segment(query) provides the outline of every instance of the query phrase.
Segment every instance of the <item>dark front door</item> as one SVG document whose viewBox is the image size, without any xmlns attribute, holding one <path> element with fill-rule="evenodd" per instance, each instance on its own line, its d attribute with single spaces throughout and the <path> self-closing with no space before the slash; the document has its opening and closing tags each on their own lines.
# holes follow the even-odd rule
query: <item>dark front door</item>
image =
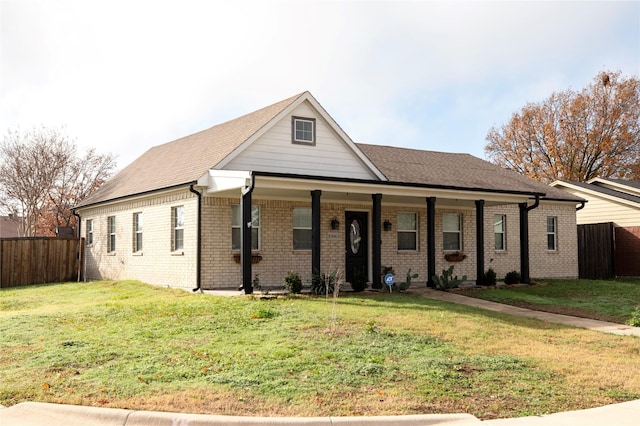
<svg viewBox="0 0 640 426">
<path fill-rule="evenodd" d="M 358 286 L 366 286 L 368 274 L 367 273 L 368 257 L 367 232 L 368 226 L 367 222 L 368 214 L 365 212 L 355 212 L 347 211 L 345 214 L 345 243 L 346 247 L 345 272 L 345 281 Z"/>
</svg>

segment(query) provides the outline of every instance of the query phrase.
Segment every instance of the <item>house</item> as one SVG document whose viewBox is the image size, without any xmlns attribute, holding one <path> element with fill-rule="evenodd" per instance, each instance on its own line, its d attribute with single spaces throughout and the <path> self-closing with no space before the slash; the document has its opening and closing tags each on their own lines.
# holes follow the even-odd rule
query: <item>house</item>
<svg viewBox="0 0 640 426">
<path fill-rule="evenodd" d="M 86 274 L 87 278 L 136 279 L 158 285 L 197 289 L 236 288 L 241 284 L 248 293 L 252 291 L 252 280 L 259 276 L 261 286 L 280 286 L 288 271 L 297 271 L 308 285 L 315 274 L 341 270 L 349 283 L 368 283 L 371 288 L 382 289 L 382 266 L 392 267 L 400 278 L 411 268 L 423 283 L 453 264 L 455 274 L 480 281 L 489 267 L 500 277 L 515 269 L 526 283 L 532 277 L 577 277 L 576 210 L 582 199 L 469 155 L 354 143 L 313 96 L 307 91 L 246 115 L 148 150 L 76 207 L 86 241 Z M 453 253 L 462 253 L 454 263 L 444 258 Z"/>
<path fill-rule="evenodd" d="M 22 236 L 21 229 L 21 219 L 13 214 L 10 214 L 6 216 L 0 216 L 0 238 L 16 238 Z"/>
<path fill-rule="evenodd" d="M 555 181 L 551 185 L 556 188 L 562 189 L 573 195 L 580 197 L 588 201 L 583 209 L 578 210 L 576 217 L 577 225 L 598 224 L 610 224 L 612 236 L 606 242 L 601 238 L 595 240 L 594 244 L 607 244 L 607 251 L 613 251 L 611 270 L 614 276 L 640 276 L 640 182 L 631 180 L 595 178 L 585 182 L 575 182 Z"/>
</svg>

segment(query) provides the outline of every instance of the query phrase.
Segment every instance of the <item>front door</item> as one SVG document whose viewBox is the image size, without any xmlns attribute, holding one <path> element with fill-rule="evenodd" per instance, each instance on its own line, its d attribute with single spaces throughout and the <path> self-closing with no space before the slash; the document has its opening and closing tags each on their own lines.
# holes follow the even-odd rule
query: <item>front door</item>
<svg viewBox="0 0 640 426">
<path fill-rule="evenodd" d="M 367 220 L 368 216 L 367 212 L 357 212 L 347 211 L 345 214 L 345 243 L 346 247 L 345 272 L 345 281 L 351 283 L 354 288 L 358 287 L 365 288 L 368 276 L 367 270 L 368 262 L 368 242 L 367 233 L 368 225 Z"/>
</svg>

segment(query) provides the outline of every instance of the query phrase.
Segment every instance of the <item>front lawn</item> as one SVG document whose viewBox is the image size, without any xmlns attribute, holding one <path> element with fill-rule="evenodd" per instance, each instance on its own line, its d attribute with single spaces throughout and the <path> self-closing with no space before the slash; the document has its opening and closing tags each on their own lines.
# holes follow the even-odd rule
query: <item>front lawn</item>
<svg viewBox="0 0 640 426">
<path fill-rule="evenodd" d="M 640 279 L 594 280 L 577 280 L 538 280 L 534 285 L 521 287 L 508 287 L 495 289 L 465 290 L 461 294 L 501 303 L 550 312 L 609 321 L 624 324 L 628 322 L 634 310 L 640 306 Z"/>
<path fill-rule="evenodd" d="M 27 400 L 135 409 L 236 415 L 299 416 L 387 415 L 467 412 L 483 419 L 532 415 L 591 407 L 640 398 L 640 339 L 588 331 L 431 300 L 415 294 L 366 293 L 342 295 L 335 301 L 321 297 L 297 296 L 265 300 L 255 297 L 220 297 L 152 287 L 137 282 L 100 282 L 55 284 L 0 290 L 0 404 L 11 405 Z"/>
</svg>

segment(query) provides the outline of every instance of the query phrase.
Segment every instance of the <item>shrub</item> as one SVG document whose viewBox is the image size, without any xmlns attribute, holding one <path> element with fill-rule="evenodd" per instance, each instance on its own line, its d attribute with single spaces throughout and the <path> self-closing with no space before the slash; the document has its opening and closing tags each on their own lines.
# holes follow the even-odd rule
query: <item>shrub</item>
<svg viewBox="0 0 640 426">
<path fill-rule="evenodd" d="M 328 274 L 324 273 L 314 275 L 312 281 L 311 292 L 315 295 L 324 295 L 333 294 L 338 276 L 338 272 L 337 269 Z"/>
<path fill-rule="evenodd" d="M 515 284 L 520 283 L 521 279 L 520 275 L 519 273 L 515 271 L 511 271 L 506 274 L 504 280 L 505 284 Z"/>
<path fill-rule="evenodd" d="M 361 292 L 365 290 L 367 286 L 367 277 L 364 268 L 358 268 L 354 270 L 352 282 L 350 283 L 352 288 L 355 292 Z"/>
<path fill-rule="evenodd" d="M 299 274 L 290 270 L 284 278 L 284 287 L 289 293 L 293 293 L 297 294 L 301 292 L 302 288 L 302 280 Z"/>
<path fill-rule="evenodd" d="M 497 277 L 495 271 L 491 268 L 489 268 L 485 274 L 484 272 L 483 283 L 484 285 L 489 286 L 495 286 L 497 281 Z"/>
<path fill-rule="evenodd" d="M 457 287 L 461 283 L 468 279 L 465 274 L 460 280 L 457 276 L 453 276 L 453 272 L 454 266 L 452 265 L 446 270 L 442 269 L 442 275 L 439 276 L 435 275 L 432 278 L 437 289 L 444 290 Z"/>
<path fill-rule="evenodd" d="M 636 307 L 634 311 L 632 312 L 630 320 L 629 319 L 628 324 L 634 327 L 640 327 L 640 307 Z"/>
<path fill-rule="evenodd" d="M 412 279 L 417 279 L 419 275 L 418 273 L 411 273 L 411 268 L 409 268 L 408 273 L 407 271 L 405 282 L 395 283 L 394 284 L 395 287 L 396 285 L 399 291 L 404 291 L 408 289 L 410 287 Z"/>
</svg>

